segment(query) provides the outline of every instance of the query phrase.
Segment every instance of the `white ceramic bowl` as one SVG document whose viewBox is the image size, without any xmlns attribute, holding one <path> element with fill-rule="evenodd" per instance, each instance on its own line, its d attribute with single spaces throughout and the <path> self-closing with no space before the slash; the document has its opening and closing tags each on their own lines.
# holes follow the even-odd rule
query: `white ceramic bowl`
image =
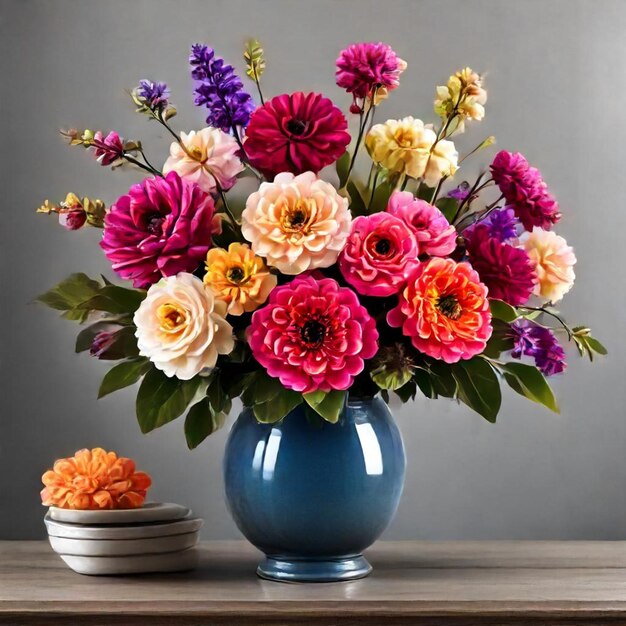
<svg viewBox="0 0 626 626">
<path fill-rule="evenodd" d="M 121 539 L 138 539 L 154 537 L 163 537 L 173 535 L 179 535 L 199 531 L 203 524 L 203 520 L 189 515 L 181 520 L 170 522 L 158 522 L 129 525 L 104 525 L 100 526 L 70 523 L 54 521 L 48 512 L 44 519 L 49 536 L 73 539 L 94 539 L 98 540 Z"/>
<path fill-rule="evenodd" d="M 111 556 L 119 556 L 159 554 L 170 552 L 176 552 L 194 547 L 197 543 L 199 538 L 199 531 L 189 533 L 160 537 L 133 539 L 73 539 L 53 536 L 49 536 L 50 543 L 55 552 L 62 555 L 106 557 Z"/>
<path fill-rule="evenodd" d="M 199 553 L 195 547 L 182 551 L 159 554 L 152 554 L 129 556 L 92 556 L 60 555 L 63 561 L 75 572 L 88 575 L 118 575 L 165 572 L 189 571 L 197 566 Z"/>
<path fill-rule="evenodd" d="M 190 512 L 188 508 L 172 503 L 162 503 L 149 502 L 137 509 L 89 510 L 78 510 L 49 507 L 50 518 L 55 521 L 78 524 L 96 525 L 107 524 L 127 524 L 153 522 L 169 522 L 186 517 Z"/>
</svg>

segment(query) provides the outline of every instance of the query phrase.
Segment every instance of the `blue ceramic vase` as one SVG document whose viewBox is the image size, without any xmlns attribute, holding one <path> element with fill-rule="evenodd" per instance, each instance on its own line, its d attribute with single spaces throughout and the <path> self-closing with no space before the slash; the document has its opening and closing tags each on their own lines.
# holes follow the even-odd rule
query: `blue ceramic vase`
<svg viewBox="0 0 626 626">
<path fill-rule="evenodd" d="M 233 426 L 227 443 L 224 460 L 224 475 L 227 504 L 237 525 L 246 538 L 266 555 L 256 571 L 260 577 L 282 581 L 314 581 L 325 582 L 354 579 L 368 575 L 372 568 L 362 554 L 381 534 L 394 516 L 403 488 L 405 472 L 405 454 L 401 435 L 386 404 L 379 398 L 348 400 L 337 424 L 332 424 L 308 417 L 302 405 L 294 409 L 278 424 L 259 424 L 250 410 L 244 409 Z"/>
</svg>

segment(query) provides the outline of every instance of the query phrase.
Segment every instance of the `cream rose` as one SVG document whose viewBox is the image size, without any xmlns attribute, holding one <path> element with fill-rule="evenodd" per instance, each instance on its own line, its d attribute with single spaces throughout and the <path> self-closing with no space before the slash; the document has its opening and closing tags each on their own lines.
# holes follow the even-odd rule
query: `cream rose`
<svg viewBox="0 0 626 626">
<path fill-rule="evenodd" d="M 215 299 L 211 290 L 207 288 L 199 278 L 187 273 L 180 273 L 175 276 L 170 276 L 151 286 L 146 297 L 134 315 L 134 322 L 137 328 L 136 335 L 140 354 L 149 358 L 155 366 L 169 377 L 176 377 L 182 380 L 188 380 L 205 370 L 215 366 L 218 355 L 230 353 L 234 347 L 232 328 L 225 318 L 227 304 Z"/>
<path fill-rule="evenodd" d="M 214 193 L 217 188 L 216 181 L 222 189 L 227 190 L 231 188 L 236 181 L 236 176 L 245 168 L 237 155 L 239 147 L 235 139 L 219 129 L 208 127 L 198 131 L 192 131 L 187 134 L 183 132 L 180 135 L 183 146 L 177 142 L 173 142 L 170 147 L 170 155 L 163 167 L 164 175 L 174 170 L 183 178 L 196 183 L 207 193 Z"/>
<path fill-rule="evenodd" d="M 556 303 L 570 290 L 574 283 L 575 278 L 574 267 L 576 259 L 573 249 L 567 243 L 565 239 L 550 231 L 535 227 L 532 232 L 523 234 L 520 239 L 520 244 L 527 252 L 532 261 L 536 264 L 536 269 L 538 281 L 535 287 L 534 293 L 549 302 Z"/>
<path fill-rule="evenodd" d="M 346 241 L 351 229 L 351 215 L 348 208 L 348 200 L 339 195 L 332 185 L 320 179 L 313 172 L 306 172 L 296 176 L 290 173 L 279 173 L 272 183 L 262 183 L 258 191 L 250 195 L 242 215 L 242 233 L 251 244 L 254 253 L 266 258 L 268 265 L 275 267 L 285 274 L 295 275 L 310 269 L 329 267 L 335 262 Z"/>
<path fill-rule="evenodd" d="M 453 142 L 446 140 L 437 141 L 437 137 L 433 129 L 428 127 L 420 120 L 410 116 L 399 120 L 388 120 L 384 123 L 374 125 L 366 137 L 365 143 L 372 160 L 392 172 L 406 175 L 412 178 L 424 178 L 424 182 L 429 186 L 435 186 L 443 176 L 452 176 L 458 168 L 458 153 Z"/>
</svg>

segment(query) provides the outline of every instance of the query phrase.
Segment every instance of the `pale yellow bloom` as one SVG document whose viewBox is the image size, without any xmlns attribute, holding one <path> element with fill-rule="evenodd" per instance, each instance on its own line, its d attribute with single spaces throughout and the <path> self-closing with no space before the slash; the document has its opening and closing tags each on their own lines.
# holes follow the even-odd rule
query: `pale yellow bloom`
<svg viewBox="0 0 626 626">
<path fill-rule="evenodd" d="M 574 267 L 576 259 L 573 249 L 567 245 L 567 241 L 552 231 L 548 231 L 535 227 L 531 233 L 524 233 L 520 239 L 521 246 L 525 249 L 536 266 L 538 280 L 534 293 L 549 302 L 556 303 L 570 290 L 574 283 L 575 278 Z"/>
<path fill-rule="evenodd" d="M 306 172 L 295 176 L 287 171 L 277 175 L 271 183 L 265 182 L 260 185 L 259 190 L 250 195 L 243 212 L 241 228 L 244 237 L 251 242 L 252 250 L 266 259 L 268 265 L 275 267 L 285 274 L 295 275 L 310 269 L 329 267 L 334 264 L 351 230 L 351 217 L 347 199 L 339 195 L 331 184 L 320 179 L 313 172 Z"/>
<path fill-rule="evenodd" d="M 434 104 L 435 113 L 444 119 L 450 116 L 456 105 L 458 116 L 455 123 L 452 127 L 455 132 L 463 132 L 466 118 L 478 121 L 483 120 L 485 113 L 484 106 L 487 100 L 487 93 L 483 87 L 481 77 L 467 66 L 450 77 L 446 86 L 437 86 L 436 91 L 436 98 Z"/>
<path fill-rule="evenodd" d="M 409 116 L 399 120 L 388 120 L 383 124 L 374 125 L 366 137 L 365 143 L 372 160 L 393 173 L 404 174 L 413 178 L 423 177 L 426 184 L 434 187 L 442 177 L 453 175 L 458 168 L 458 153 L 452 141 L 444 140 L 436 141 L 437 137 L 432 128 L 426 127 L 422 121 Z"/>
<path fill-rule="evenodd" d="M 228 250 L 221 248 L 212 248 L 207 252 L 206 266 L 207 272 L 204 277 L 204 283 L 211 288 L 216 298 L 227 303 L 229 315 L 238 315 L 253 311 L 266 301 L 271 290 L 276 286 L 277 277 L 269 272 L 263 260 L 254 254 L 248 245 L 235 242 L 230 244 Z"/>
<path fill-rule="evenodd" d="M 225 319 L 227 304 L 216 298 L 211 290 L 198 278 L 188 273 L 180 273 L 175 276 L 166 277 L 149 288 L 147 295 L 134 315 L 139 353 L 149 358 L 157 368 L 170 377 L 188 380 L 201 373 L 205 373 L 215 366 L 219 354 L 229 354 L 235 348 L 231 325 Z"/>
</svg>

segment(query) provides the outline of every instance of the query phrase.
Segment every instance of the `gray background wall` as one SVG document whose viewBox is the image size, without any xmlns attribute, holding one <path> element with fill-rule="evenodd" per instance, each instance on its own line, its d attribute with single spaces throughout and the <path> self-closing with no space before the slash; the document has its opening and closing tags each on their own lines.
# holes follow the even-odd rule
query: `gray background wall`
<svg viewBox="0 0 626 626">
<path fill-rule="evenodd" d="M 169 141 L 157 127 L 135 114 L 124 92 L 144 76 L 168 81 L 180 114 L 175 123 L 181 131 L 203 127 L 203 113 L 193 107 L 186 59 L 191 42 L 211 43 L 228 60 L 239 63 L 243 39 L 253 34 L 264 43 L 268 58 L 265 93 L 319 89 L 347 107 L 348 97 L 334 85 L 334 61 L 340 48 L 353 41 L 384 40 L 409 62 L 400 87 L 381 109 L 379 119 L 411 114 L 430 120 L 434 86 L 445 82 L 451 72 L 468 64 L 487 75 L 488 116 L 458 143 L 466 149 L 493 132 L 501 148 L 520 150 L 541 169 L 561 203 L 564 216 L 558 230 L 577 248 L 577 284 L 563 305 L 569 319 L 590 324 L 612 351 L 609 359 L 590 366 L 571 353 L 568 374 L 553 381 L 563 409 L 559 417 L 507 393 L 497 426 L 450 402 L 421 399 L 396 411 L 406 442 L 409 466 L 404 499 L 387 538 L 626 538 L 626 388 L 624 384 L 625 228 L 624 194 L 626 71 L 626 2 L 581 0 L 421 0 L 417 1 L 157 0 L 0 0 L 2 85 L 1 89 L 0 354 L 0 538 L 42 537 L 39 477 L 54 459 L 97 444 L 132 456 L 154 477 L 153 497 L 186 503 L 206 519 L 205 538 L 228 538 L 238 536 L 223 504 L 220 465 L 227 428 L 194 452 L 187 452 L 179 421 L 147 436 L 140 435 L 134 416 L 134 389 L 96 402 L 96 391 L 106 365 L 72 352 L 76 327 L 28 301 L 72 271 L 109 272 L 94 229 L 70 234 L 33 210 L 44 198 L 61 199 L 69 190 L 113 201 L 137 176 L 101 168 L 79 149 L 65 148 L 55 129 L 63 127 L 114 128 L 127 138 L 141 138 L 153 161 L 164 159 Z"/>
</svg>

